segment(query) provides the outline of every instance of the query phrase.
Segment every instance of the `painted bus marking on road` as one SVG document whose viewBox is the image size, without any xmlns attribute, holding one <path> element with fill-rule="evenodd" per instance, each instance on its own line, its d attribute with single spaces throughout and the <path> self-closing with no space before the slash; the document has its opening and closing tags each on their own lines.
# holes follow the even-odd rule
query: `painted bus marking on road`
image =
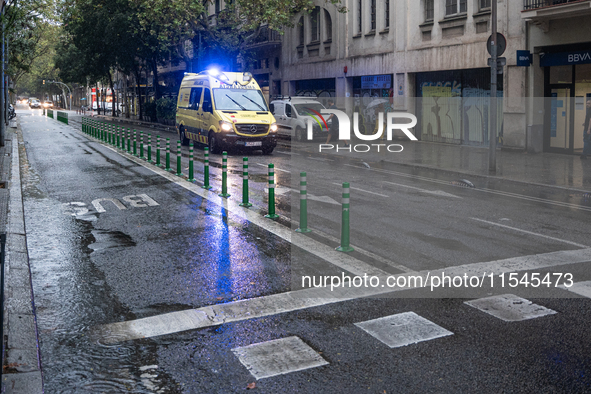
<svg viewBox="0 0 591 394">
<path fill-rule="evenodd" d="M 129 195 L 121 198 L 124 202 L 128 203 L 131 208 L 140 208 L 157 206 L 161 205 L 146 194 L 140 194 L 136 195 Z M 65 213 L 72 216 L 76 216 L 76 217 L 85 215 L 90 212 L 85 202 L 71 202 L 63 204 Z M 108 210 L 103 205 L 104 202 L 111 202 L 119 210 L 127 210 L 127 208 L 118 198 L 100 198 L 92 201 L 91 203 L 97 213 L 104 213 Z"/>
</svg>

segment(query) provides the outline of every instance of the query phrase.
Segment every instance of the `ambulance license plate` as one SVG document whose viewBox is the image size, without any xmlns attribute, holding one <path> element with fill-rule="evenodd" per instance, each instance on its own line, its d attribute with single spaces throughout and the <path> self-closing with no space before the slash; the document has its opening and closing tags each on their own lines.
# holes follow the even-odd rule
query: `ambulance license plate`
<svg viewBox="0 0 591 394">
<path fill-rule="evenodd" d="M 253 141 L 249 142 L 245 142 L 245 146 L 248 147 L 262 146 L 262 141 Z"/>
</svg>

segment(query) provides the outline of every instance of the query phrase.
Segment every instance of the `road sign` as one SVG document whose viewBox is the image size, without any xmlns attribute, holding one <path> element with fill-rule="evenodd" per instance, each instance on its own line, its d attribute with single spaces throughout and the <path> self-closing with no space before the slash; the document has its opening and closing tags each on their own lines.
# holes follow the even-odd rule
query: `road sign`
<svg viewBox="0 0 591 394">
<path fill-rule="evenodd" d="M 504 36 L 500 33 L 497 33 L 497 43 L 496 41 L 497 49 L 497 56 L 501 56 L 504 52 L 506 48 L 506 40 Z M 492 55 L 491 51 L 492 43 L 492 35 L 488 37 L 487 46 L 487 50 L 490 55 Z"/>
</svg>

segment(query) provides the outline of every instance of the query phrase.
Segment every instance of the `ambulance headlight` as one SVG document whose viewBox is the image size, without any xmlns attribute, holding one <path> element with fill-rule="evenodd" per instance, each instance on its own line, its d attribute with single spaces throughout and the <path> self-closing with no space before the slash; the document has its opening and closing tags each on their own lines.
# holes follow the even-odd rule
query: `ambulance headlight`
<svg viewBox="0 0 591 394">
<path fill-rule="evenodd" d="M 270 131 L 274 133 L 275 132 L 277 132 L 278 128 L 278 127 L 277 123 L 272 123 L 270 127 Z"/>
<path fill-rule="evenodd" d="M 220 129 L 224 132 L 228 132 L 233 130 L 233 124 L 229 122 L 224 121 L 220 121 Z"/>
</svg>

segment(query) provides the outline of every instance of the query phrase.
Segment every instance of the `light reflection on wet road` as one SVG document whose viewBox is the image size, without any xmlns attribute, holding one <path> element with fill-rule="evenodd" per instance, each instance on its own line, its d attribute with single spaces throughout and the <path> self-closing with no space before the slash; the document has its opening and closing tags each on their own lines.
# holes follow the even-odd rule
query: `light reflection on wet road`
<svg viewBox="0 0 591 394">
<path fill-rule="evenodd" d="M 74 393 L 95 392 L 173 393 L 182 391 L 158 366 L 157 352 L 153 341 L 107 346 L 89 342 L 87 335 L 89 328 L 97 325 L 279 292 L 287 291 L 289 284 L 289 244 L 272 237 L 249 223 L 231 219 L 223 208 L 173 185 L 162 188 L 162 181 L 116 155 L 102 149 L 48 119 L 23 118 L 22 125 L 28 160 L 21 163 L 27 228 L 46 392 Z M 156 207 L 134 208 L 128 204 L 121 212 L 109 202 L 103 203 L 106 213 L 98 213 L 89 202 L 97 198 L 118 198 L 145 193 L 161 203 Z M 81 201 L 89 212 L 79 216 L 72 216 L 72 207 L 63 204 Z"/>
</svg>

